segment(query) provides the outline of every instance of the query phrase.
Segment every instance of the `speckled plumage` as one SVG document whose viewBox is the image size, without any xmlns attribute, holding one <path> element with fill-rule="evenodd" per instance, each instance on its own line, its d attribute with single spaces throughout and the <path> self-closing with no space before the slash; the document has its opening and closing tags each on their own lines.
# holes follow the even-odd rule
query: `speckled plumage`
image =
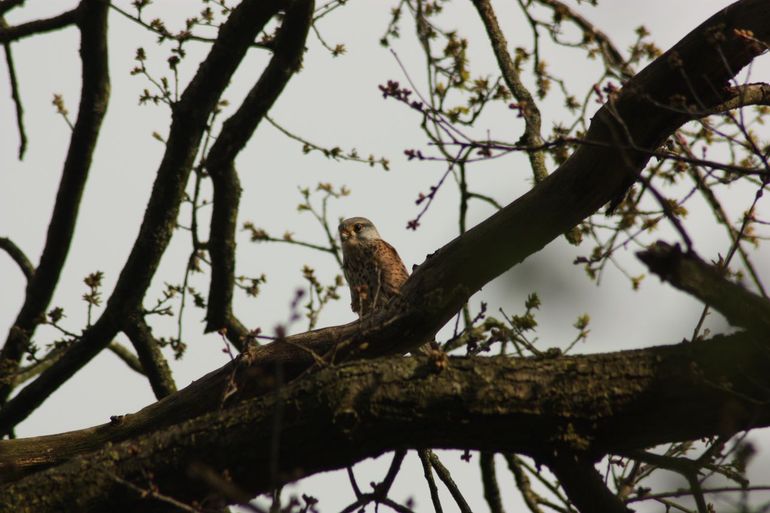
<svg viewBox="0 0 770 513">
<path fill-rule="evenodd" d="M 343 221 L 339 227 L 343 256 L 343 271 L 351 292 L 351 309 L 362 317 L 383 306 L 391 299 L 398 294 L 401 287 L 408 277 L 406 267 L 394 248 L 382 239 L 373 224 L 367 218 L 355 217 Z"/>
</svg>

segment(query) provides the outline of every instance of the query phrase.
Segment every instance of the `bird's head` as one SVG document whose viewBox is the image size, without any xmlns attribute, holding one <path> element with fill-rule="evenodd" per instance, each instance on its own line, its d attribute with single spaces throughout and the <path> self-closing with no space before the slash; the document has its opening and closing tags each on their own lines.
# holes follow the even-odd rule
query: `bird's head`
<svg viewBox="0 0 770 513">
<path fill-rule="evenodd" d="M 377 230 L 370 220 L 362 217 L 354 217 L 343 220 L 340 224 L 338 230 L 343 246 L 367 241 L 378 240 L 380 236 Z"/>
</svg>

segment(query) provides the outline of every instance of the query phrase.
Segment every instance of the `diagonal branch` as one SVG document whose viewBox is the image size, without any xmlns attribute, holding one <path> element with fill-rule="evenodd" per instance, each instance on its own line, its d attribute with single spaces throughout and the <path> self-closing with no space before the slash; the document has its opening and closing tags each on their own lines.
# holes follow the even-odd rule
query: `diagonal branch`
<svg viewBox="0 0 770 513">
<path fill-rule="evenodd" d="M 4 250 L 9 256 L 18 266 L 28 282 L 32 280 L 35 272 L 35 268 L 26 255 L 12 240 L 5 237 L 0 237 L 0 249 Z"/>
<path fill-rule="evenodd" d="M 770 334 L 770 301 L 750 292 L 740 285 L 725 278 L 725 270 L 706 263 L 695 254 L 690 252 L 682 252 L 678 246 L 672 246 L 660 241 L 648 249 L 637 253 L 638 257 L 656 274 L 663 280 L 669 282 L 677 288 L 690 294 L 722 313 L 732 325 L 756 331 L 765 335 Z"/>
<path fill-rule="evenodd" d="M 753 83 L 737 86 L 732 86 L 727 90 L 728 96 L 725 102 L 713 108 L 698 114 L 701 115 L 718 114 L 730 110 L 752 105 L 759 105 L 770 106 L 770 84 L 762 83 Z"/>
<path fill-rule="evenodd" d="M 173 108 L 172 123 L 165 151 L 139 233 L 114 289 L 101 316 L 65 354 L 0 410 L 0 432 L 5 432 L 25 418 L 55 390 L 107 346 L 117 332 L 121 319 L 141 312 L 143 298 L 174 230 L 184 191 L 207 119 L 254 39 L 271 18 L 278 12 L 281 4 L 278 0 L 267 1 L 247 0 L 234 9 L 220 29 L 218 38 L 179 101 Z M 97 0 L 92 0 L 99 9 L 86 9 L 82 24 L 85 32 L 89 21 L 98 11 L 106 18 L 107 3 Z M 85 51 L 106 51 L 106 47 L 97 45 L 98 41 L 93 41 Z M 102 62 L 97 59 L 83 59 L 87 62 Z M 88 108 L 81 108 L 79 112 L 89 112 Z"/>
<path fill-rule="evenodd" d="M 136 356 L 126 347 L 115 340 L 108 345 L 108 349 L 131 369 L 142 375 L 146 375 L 143 367 L 137 356 Z"/>
<path fill-rule="evenodd" d="M 521 140 L 524 145 L 536 148 L 541 147 L 543 143 L 541 132 L 541 115 L 536 103 L 530 92 L 521 80 L 520 75 L 507 49 L 507 41 L 500 27 L 490 0 L 472 0 L 483 22 L 504 80 L 512 94 L 521 105 L 525 124 L 525 130 Z M 540 182 L 548 176 L 545 161 L 545 152 L 541 150 L 531 150 L 528 154 L 536 182 Z"/>
<path fill-rule="evenodd" d="M 626 62 L 619 50 L 614 45 L 609 37 L 588 20 L 568 5 L 560 0 L 537 0 L 537 2 L 552 9 L 554 14 L 569 20 L 582 30 L 585 40 L 589 38 L 600 48 L 602 56 L 605 61 L 608 68 L 612 68 L 617 70 L 626 78 L 633 76 L 632 70 Z"/>
<path fill-rule="evenodd" d="M 429 450 L 421 449 L 417 452 L 422 465 L 425 479 L 426 479 L 435 513 L 443 513 L 443 509 L 441 504 L 439 492 L 434 479 L 432 467 L 430 461 L 430 455 L 433 453 Z"/>
<path fill-rule="evenodd" d="M 543 513 L 543 509 L 540 506 L 542 499 L 533 489 L 525 470 L 520 457 L 514 454 L 504 455 L 509 468 L 513 476 L 515 482 L 524 502 L 531 513 Z"/>
<path fill-rule="evenodd" d="M 763 51 L 761 47 L 733 33 L 738 28 L 750 30 L 760 41 L 770 40 L 770 26 L 765 15 L 766 4 L 761 0 L 743 0 L 717 13 L 631 79 L 594 117 L 585 138 L 588 142 L 604 145 L 602 149 L 589 145 L 579 146 L 566 162 L 537 186 L 486 220 L 440 249 L 414 272 L 402 289 L 402 295 L 411 308 L 411 325 L 426 339 L 450 319 L 470 295 L 492 279 L 538 250 L 613 199 L 623 194 L 649 159 L 649 154 L 689 118 L 690 114 L 676 107 L 677 103 L 709 106 L 722 104 L 729 94 L 726 89 L 732 76 Z M 411 349 L 409 337 L 391 338 L 391 349 Z M 619 132 L 634 142 L 634 148 L 617 145 L 616 136 Z M 690 78 L 686 84 L 678 78 L 683 73 Z M 721 31 L 719 42 L 715 43 L 714 31 Z M 483 262 L 483 265 L 468 265 L 468 262 Z M 399 322 L 391 316 L 387 324 Z M 385 325 L 386 316 L 376 320 Z"/>
<path fill-rule="evenodd" d="M 313 0 L 300 0 L 293 3 L 287 11 L 282 25 L 274 43 L 274 55 L 257 82 L 248 94 L 239 109 L 224 123 L 221 131 L 206 160 L 206 165 L 212 180 L 214 192 L 213 207 L 208 248 L 212 260 L 211 277 L 208 301 L 206 331 L 215 331 L 225 327 L 229 341 L 242 350 L 248 334 L 247 330 L 235 317 L 232 311 L 235 263 L 235 236 L 241 188 L 234 162 L 236 157 L 243 148 L 295 72 L 299 70 L 314 7 Z"/>
<path fill-rule="evenodd" d="M 630 509 L 626 507 L 623 503 L 607 486 L 602 477 L 595 468 L 593 462 L 582 455 L 568 451 L 560 452 L 546 459 L 545 463 L 556 477 L 574 506 L 582 513 L 602 512 L 607 513 L 631 513 Z"/>
<path fill-rule="evenodd" d="M 68 254 L 79 210 L 81 198 L 91 165 L 92 158 L 109 99 L 110 88 L 107 43 L 107 8 L 101 0 L 84 0 L 82 14 L 78 21 L 81 34 L 82 90 L 77 119 L 73 129 L 51 218 L 42 255 L 34 274 L 28 284 L 24 302 L 0 352 L 0 375 L 14 372 L 50 302 Z M 0 404 L 5 402 L 12 389 L 12 383 L 0 384 Z"/>
<path fill-rule="evenodd" d="M 149 381 L 155 395 L 159 399 L 171 394 L 177 390 L 167 362 L 160 350 L 158 342 L 153 335 L 151 329 L 140 315 L 136 317 L 127 319 L 123 329 L 134 347 L 143 370 Z"/>
<path fill-rule="evenodd" d="M 26 0 L 0 0 L 0 16 L 4 16 L 7 12 L 18 6 L 22 5 Z"/>
<path fill-rule="evenodd" d="M 452 478 L 451 474 L 447 468 L 442 463 L 438 457 L 434 452 L 429 451 L 428 456 L 431 466 L 447 489 L 454 500 L 458 508 L 461 513 L 473 513 L 465 498 Z"/>
</svg>

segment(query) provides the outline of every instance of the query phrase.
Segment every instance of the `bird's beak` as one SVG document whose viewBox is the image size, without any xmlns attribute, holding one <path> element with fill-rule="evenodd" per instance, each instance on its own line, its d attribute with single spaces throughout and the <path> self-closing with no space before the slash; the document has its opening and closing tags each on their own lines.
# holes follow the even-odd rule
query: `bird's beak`
<svg viewBox="0 0 770 513">
<path fill-rule="evenodd" d="M 340 233 L 340 237 L 343 242 L 349 239 L 351 234 L 350 233 L 348 230 L 341 230 Z"/>
</svg>

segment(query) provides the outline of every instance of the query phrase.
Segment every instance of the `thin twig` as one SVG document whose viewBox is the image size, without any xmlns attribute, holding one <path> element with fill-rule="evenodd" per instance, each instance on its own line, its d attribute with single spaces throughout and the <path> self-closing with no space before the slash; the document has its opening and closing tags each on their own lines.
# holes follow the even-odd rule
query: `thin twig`
<svg viewBox="0 0 770 513">
<path fill-rule="evenodd" d="M 107 472 L 107 475 L 116 482 L 119 483 L 136 492 L 143 497 L 149 497 L 171 505 L 177 508 L 188 512 L 189 513 L 203 513 L 203 510 L 200 509 L 163 494 L 152 488 L 143 488 L 134 484 L 113 473 Z"/>
<path fill-rule="evenodd" d="M 496 15 L 489 0 L 474 0 L 474 4 L 484 24 L 500 69 L 506 84 L 513 95 L 519 103 L 521 107 L 520 111 L 525 121 L 525 130 L 522 138 L 524 143 L 530 146 L 536 147 L 541 145 L 543 141 L 541 134 L 541 115 L 533 96 L 521 80 L 519 73 L 507 49 L 507 41 L 498 23 Z M 548 173 L 546 168 L 544 151 L 536 150 L 528 153 L 535 181 L 539 183 L 547 177 Z"/>
<path fill-rule="evenodd" d="M 435 513 L 443 513 L 443 509 L 440 500 L 438 489 L 436 485 L 430 461 L 431 450 L 418 450 L 418 455 L 421 461 L 425 478 L 428 485 Z"/>
<path fill-rule="evenodd" d="M 146 375 L 141 363 L 137 357 L 127 348 L 121 344 L 115 341 L 114 341 L 109 344 L 108 349 L 125 363 L 130 368 L 139 374 Z"/>
<path fill-rule="evenodd" d="M 24 112 L 19 90 L 18 81 L 10 41 L 4 44 L 4 49 L 9 78 L 12 99 L 15 107 L 16 115 L 17 127 L 19 134 L 19 142 L 18 159 L 22 160 L 26 151 L 27 145 L 27 137 L 23 117 Z M 0 28 L 7 28 L 7 23 L 0 13 Z"/>
<path fill-rule="evenodd" d="M 33 265 L 22 250 L 11 240 L 4 237 L 0 237 L 0 249 L 4 250 L 17 264 L 27 280 L 28 281 L 32 280 L 35 272 L 35 269 Z"/>
<path fill-rule="evenodd" d="M 448 469 L 443 465 L 438 457 L 435 453 L 431 452 L 429 457 L 431 465 L 436 472 L 439 478 L 449 491 L 456 503 L 459 509 L 463 513 L 472 513 L 472 511 L 453 479 Z"/>
<path fill-rule="evenodd" d="M 490 509 L 490 513 L 504 513 L 500 492 L 495 471 L 494 453 L 483 451 L 480 455 L 480 465 L 484 496 Z"/>
</svg>

